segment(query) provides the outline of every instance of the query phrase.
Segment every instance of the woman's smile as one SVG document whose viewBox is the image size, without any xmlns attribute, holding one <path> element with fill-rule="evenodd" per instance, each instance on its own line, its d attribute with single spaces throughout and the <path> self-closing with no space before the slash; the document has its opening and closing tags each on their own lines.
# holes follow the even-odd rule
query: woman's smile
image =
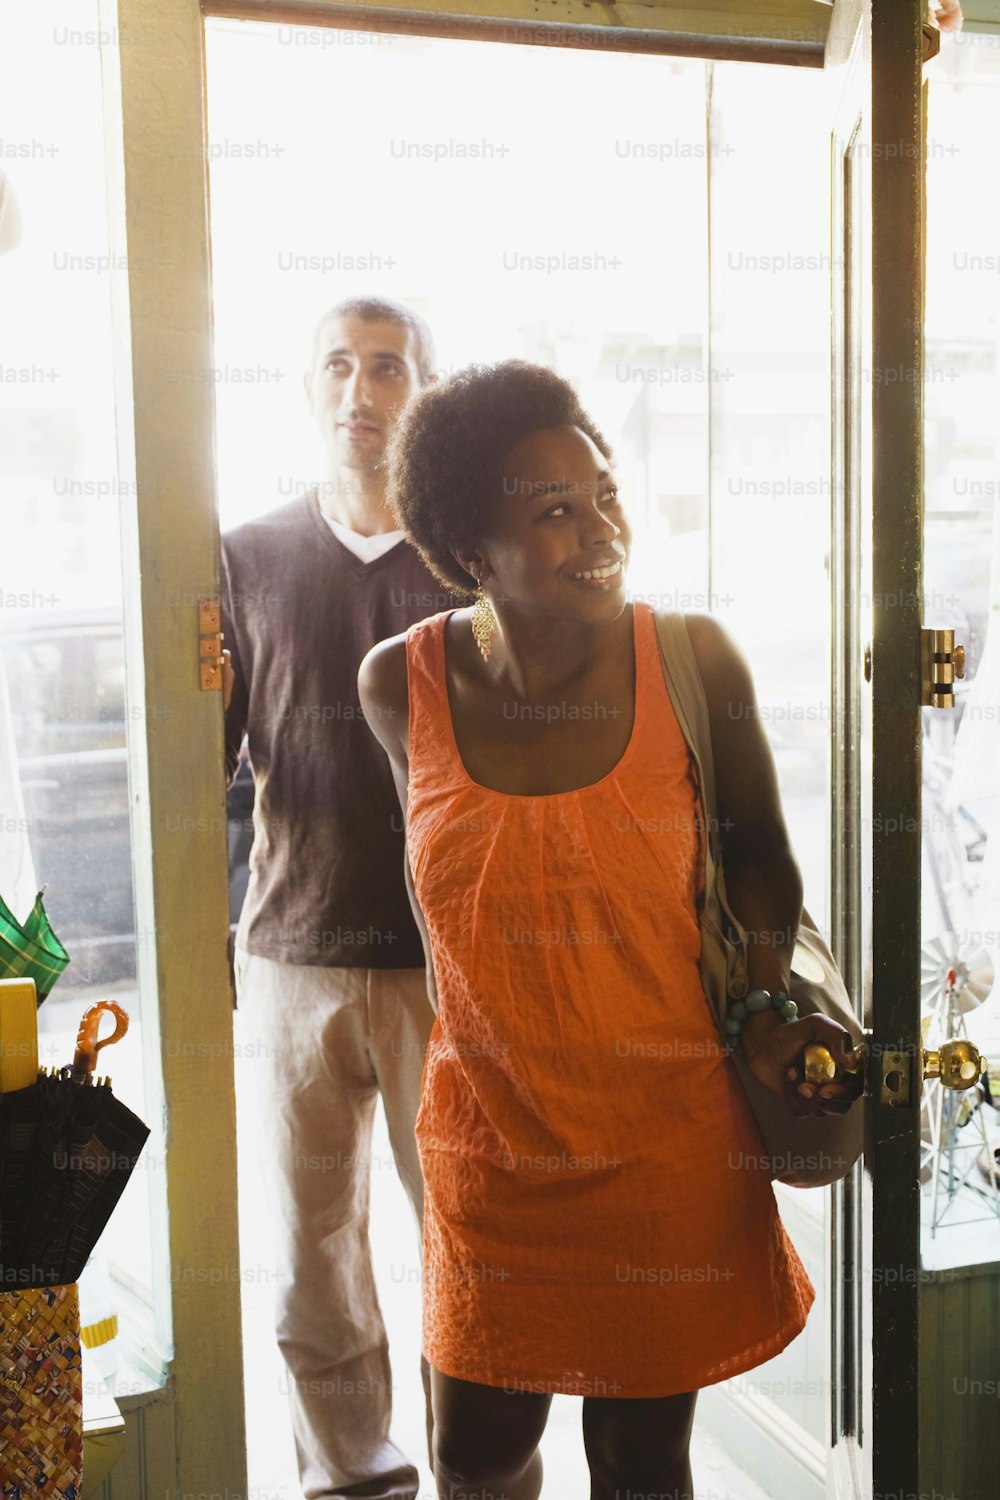
<svg viewBox="0 0 1000 1500">
<path fill-rule="evenodd" d="M 625 558 L 619 558 L 610 563 L 593 567 L 591 569 L 574 571 L 569 574 L 570 580 L 579 586 L 598 591 L 609 592 L 623 586 L 625 577 Z"/>
</svg>

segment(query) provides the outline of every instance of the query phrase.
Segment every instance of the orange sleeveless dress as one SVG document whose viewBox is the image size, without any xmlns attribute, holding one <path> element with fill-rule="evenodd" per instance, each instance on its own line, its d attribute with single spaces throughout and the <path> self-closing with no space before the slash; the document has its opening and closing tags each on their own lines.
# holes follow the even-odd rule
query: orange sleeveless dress
<svg viewBox="0 0 1000 1500">
<path fill-rule="evenodd" d="M 697 796 L 686 746 L 663 681 L 651 608 L 633 605 L 636 676 L 635 720 L 630 742 L 615 769 L 587 788 L 552 795 L 514 796 L 482 787 L 467 775 L 458 752 L 446 692 L 443 612 L 408 631 L 409 733 L 408 849 L 416 892 L 429 933 L 439 1006 L 426 1054 L 416 1132 L 424 1179 L 423 1351 L 430 1364 L 447 1375 L 509 1390 L 636 1398 L 687 1392 L 751 1369 L 777 1353 L 802 1330 L 815 1292 L 780 1222 L 758 1130 L 715 1029 L 699 976 L 700 933 L 695 912 L 702 862 Z"/>
</svg>

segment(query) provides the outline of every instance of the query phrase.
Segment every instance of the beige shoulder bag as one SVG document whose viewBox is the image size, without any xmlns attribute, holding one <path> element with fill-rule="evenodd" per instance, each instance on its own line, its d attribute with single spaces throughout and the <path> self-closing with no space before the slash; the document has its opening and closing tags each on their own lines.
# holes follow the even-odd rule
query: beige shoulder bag
<svg viewBox="0 0 1000 1500">
<path fill-rule="evenodd" d="M 669 613 L 656 616 L 664 678 L 676 714 L 693 759 L 703 811 L 704 887 L 699 905 L 702 980 L 715 1023 L 722 1036 L 729 998 L 739 999 L 747 993 L 747 934 L 729 908 L 722 869 L 709 715 L 705 693 L 683 614 Z M 859 1098 L 844 1115 L 795 1118 L 781 1099 L 757 1079 L 742 1056 L 730 1056 L 755 1117 L 774 1179 L 799 1188 L 830 1184 L 848 1174 L 863 1150 L 863 1100 Z M 822 1012 L 845 1028 L 857 1045 L 862 1035 L 843 981 L 828 946 L 803 907 L 792 964 L 789 992 L 801 1016 Z"/>
</svg>

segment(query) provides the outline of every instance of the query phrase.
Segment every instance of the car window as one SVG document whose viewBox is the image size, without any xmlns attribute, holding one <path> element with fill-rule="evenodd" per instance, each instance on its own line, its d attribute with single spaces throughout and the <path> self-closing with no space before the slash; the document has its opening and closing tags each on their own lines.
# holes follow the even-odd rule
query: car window
<svg viewBox="0 0 1000 1500">
<path fill-rule="evenodd" d="M 58 636 L 49 630 L 36 637 L 27 632 L 8 638 L 3 644 L 15 738 L 21 758 L 124 748 L 125 740 L 124 679 L 120 634 L 112 627 L 105 631 L 70 629 Z"/>
<path fill-rule="evenodd" d="M 124 744 L 125 700 L 125 669 L 120 637 L 116 635 L 95 638 L 93 644 L 94 651 L 93 662 L 95 689 L 96 717 L 102 725 L 115 726 L 119 732 L 114 739 L 115 744 Z"/>
</svg>

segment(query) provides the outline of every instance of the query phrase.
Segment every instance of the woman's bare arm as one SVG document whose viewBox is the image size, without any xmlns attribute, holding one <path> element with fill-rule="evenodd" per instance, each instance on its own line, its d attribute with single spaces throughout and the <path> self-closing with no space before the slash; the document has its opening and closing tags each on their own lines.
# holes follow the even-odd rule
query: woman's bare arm
<svg viewBox="0 0 1000 1500">
<path fill-rule="evenodd" d="M 360 666 L 358 680 L 359 695 L 366 721 L 387 754 L 405 822 L 407 811 L 408 768 L 408 730 L 409 714 L 405 635 L 398 635 L 380 643 L 369 651 Z M 409 899 L 424 950 L 428 996 L 436 1013 L 437 999 L 430 944 L 423 915 L 417 902 L 407 853 L 404 857 L 404 878 Z"/>
<path fill-rule="evenodd" d="M 748 933 L 748 975 L 751 987 L 787 991 L 791 961 L 802 905 L 802 881 L 785 825 L 772 753 L 759 717 L 752 675 L 743 655 L 722 627 L 711 616 L 688 616 L 689 631 L 708 700 L 716 790 L 716 804 L 727 891 L 734 912 Z"/>
</svg>

